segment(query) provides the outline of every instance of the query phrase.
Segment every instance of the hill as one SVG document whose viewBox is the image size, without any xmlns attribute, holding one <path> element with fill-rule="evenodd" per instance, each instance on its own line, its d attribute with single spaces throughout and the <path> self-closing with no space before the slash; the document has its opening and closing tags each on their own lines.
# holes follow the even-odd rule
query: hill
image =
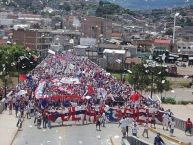
<svg viewBox="0 0 193 145">
<path fill-rule="evenodd" d="M 169 8 L 184 7 L 190 5 L 192 5 L 193 4 L 193 0 L 107 0 L 107 1 L 115 3 L 127 8 L 140 10 L 143 9 L 152 9 L 165 8 Z"/>
</svg>

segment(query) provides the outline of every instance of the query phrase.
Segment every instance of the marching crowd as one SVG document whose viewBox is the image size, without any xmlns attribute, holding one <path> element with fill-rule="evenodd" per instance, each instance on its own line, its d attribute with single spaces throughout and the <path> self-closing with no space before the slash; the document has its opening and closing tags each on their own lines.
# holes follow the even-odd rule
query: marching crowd
<svg viewBox="0 0 193 145">
<path fill-rule="evenodd" d="M 5 109 L 9 109 L 9 113 L 12 114 L 12 110 L 15 110 L 15 114 L 18 119 L 17 126 L 21 128 L 23 120 L 26 114 L 27 119 L 29 119 L 33 116 L 34 120 L 34 124 L 36 124 L 38 128 L 47 128 L 47 127 L 51 128 L 51 114 L 49 110 L 58 110 L 63 109 L 66 107 L 75 106 L 73 107 L 85 105 L 86 106 L 106 105 L 111 107 L 114 106 L 127 106 L 135 108 L 148 105 L 153 106 L 160 109 L 159 103 L 149 101 L 149 99 L 142 96 L 135 98 L 137 100 L 131 100 L 130 97 L 133 93 L 132 89 L 130 85 L 117 80 L 112 76 L 104 70 L 88 59 L 74 56 L 69 53 L 56 56 L 49 56 L 36 67 L 31 73 L 32 78 L 33 82 L 28 80 L 21 82 L 13 92 L 11 96 L 5 100 Z M 124 138 L 128 133 L 130 127 L 133 136 L 137 136 L 139 128 L 137 122 L 132 118 L 127 117 L 129 116 L 124 116 L 120 121 L 119 125 L 121 128 Z M 168 110 L 164 112 L 162 117 L 163 129 L 166 130 L 170 129 L 170 135 L 173 136 L 175 125 L 175 121 L 172 112 Z M 153 128 L 155 127 L 156 121 L 156 115 L 157 114 L 153 113 L 150 120 L 146 119 L 144 123 L 144 130 L 142 134 L 148 138 L 148 134 L 149 122 Z M 102 114 L 98 114 L 96 121 L 96 129 L 100 130 L 101 125 L 105 127 L 106 118 L 104 113 Z M 60 99 L 52 99 L 52 96 L 59 96 L 64 94 L 69 95 L 76 94 L 82 98 L 78 100 L 74 99 L 70 100 Z M 47 81 L 43 89 L 41 96 L 35 96 L 37 89 L 38 85 L 41 80 Z M 60 80 L 62 80 L 64 76 L 68 78 L 78 78 L 79 82 L 62 83 Z M 186 128 L 185 130 L 191 134 L 192 124 L 190 118 L 186 122 Z M 159 142 L 163 142 L 164 143 L 159 134 L 155 138 L 155 145 L 160 145 Z M 26 90 L 26 94 L 18 95 L 18 90 Z M 90 98 L 86 98 L 87 95 Z"/>
</svg>

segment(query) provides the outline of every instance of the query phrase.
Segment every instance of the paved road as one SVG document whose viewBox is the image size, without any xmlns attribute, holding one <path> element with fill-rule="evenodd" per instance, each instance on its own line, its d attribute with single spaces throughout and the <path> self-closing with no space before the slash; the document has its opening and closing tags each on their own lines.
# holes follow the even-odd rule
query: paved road
<svg viewBox="0 0 193 145">
<path fill-rule="evenodd" d="M 13 145 L 54 145 L 52 144 L 59 145 L 111 145 L 110 142 L 110 137 L 112 137 L 119 138 L 120 142 L 120 145 L 121 145 L 121 134 L 120 129 L 117 124 L 107 124 L 106 127 L 101 129 L 103 131 L 96 131 L 95 127 L 96 126 L 92 124 L 88 125 L 81 126 L 83 125 L 68 125 L 59 127 L 54 127 L 51 129 L 37 129 L 35 125 L 34 127 L 33 120 L 29 120 L 25 119 L 23 130 L 18 133 L 14 142 L 13 141 Z M 139 138 L 140 138 L 149 142 L 153 143 L 153 140 L 155 136 L 155 134 L 151 132 L 149 132 L 149 140 L 141 136 L 143 128 L 140 128 L 139 132 Z M 175 145 L 175 144 L 168 141 L 166 141 L 167 145 Z M 73 124 L 73 122 L 68 122 L 69 124 Z"/>
<path fill-rule="evenodd" d="M 7 111 L 3 111 L 1 115 L 0 113 L 0 145 L 10 145 L 15 136 L 16 133 L 18 129 L 16 126 L 17 119 L 14 114 L 14 110 L 13 112 L 13 115 L 9 115 L 9 112 Z"/>
<path fill-rule="evenodd" d="M 102 128 L 101 131 L 96 131 L 95 127 L 94 125 L 76 126 L 75 125 L 71 126 L 55 127 L 51 129 L 37 129 L 33 124 L 32 120 L 27 120 L 26 118 L 24 125 L 23 130 L 19 132 L 13 144 L 14 145 L 54 145 L 52 144 L 59 145 L 108 145 L 110 144 L 110 140 L 109 140 L 111 136 L 121 136 L 121 133 L 119 128 L 117 128 L 117 125 L 107 125 L 106 128 Z"/>
</svg>

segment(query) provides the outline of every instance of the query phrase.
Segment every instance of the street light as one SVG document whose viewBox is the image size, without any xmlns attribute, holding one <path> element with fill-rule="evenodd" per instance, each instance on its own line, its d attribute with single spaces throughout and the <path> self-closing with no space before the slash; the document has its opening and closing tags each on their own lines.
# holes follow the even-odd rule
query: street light
<svg viewBox="0 0 193 145">
<path fill-rule="evenodd" d="M 174 17 L 174 21 L 173 34 L 173 45 L 175 42 L 175 33 L 176 21 L 176 17 L 177 17 L 181 14 L 177 12 L 178 13 L 175 13 Z"/>
<path fill-rule="evenodd" d="M 160 71 L 161 79 L 161 90 L 162 88 L 161 93 L 161 100 L 163 100 L 162 93 L 163 89 L 163 85 L 165 82 L 165 80 L 163 80 L 163 64 L 165 63 L 166 55 L 165 53 L 164 53 L 161 58 L 162 59 L 161 64 L 161 73 Z"/>
</svg>

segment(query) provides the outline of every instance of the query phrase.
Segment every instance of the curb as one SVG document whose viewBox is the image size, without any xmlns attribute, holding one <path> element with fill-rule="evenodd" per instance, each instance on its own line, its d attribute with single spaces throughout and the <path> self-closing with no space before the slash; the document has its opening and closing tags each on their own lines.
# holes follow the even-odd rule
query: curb
<svg viewBox="0 0 193 145">
<path fill-rule="evenodd" d="M 13 143 L 19 131 L 19 130 L 18 128 L 14 136 L 11 141 L 10 145 L 13 145 Z"/>
<path fill-rule="evenodd" d="M 187 145 L 187 144 L 176 139 L 168 136 L 155 130 L 156 129 L 149 128 L 150 131 L 154 133 L 160 133 L 161 136 L 166 139 L 178 144 L 183 145 Z"/>
<path fill-rule="evenodd" d="M 17 126 L 17 130 L 10 144 L 11 145 L 13 145 L 13 143 L 19 131 L 19 128 Z M 26 115 L 25 113 L 23 123 L 24 123 Z"/>
</svg>

